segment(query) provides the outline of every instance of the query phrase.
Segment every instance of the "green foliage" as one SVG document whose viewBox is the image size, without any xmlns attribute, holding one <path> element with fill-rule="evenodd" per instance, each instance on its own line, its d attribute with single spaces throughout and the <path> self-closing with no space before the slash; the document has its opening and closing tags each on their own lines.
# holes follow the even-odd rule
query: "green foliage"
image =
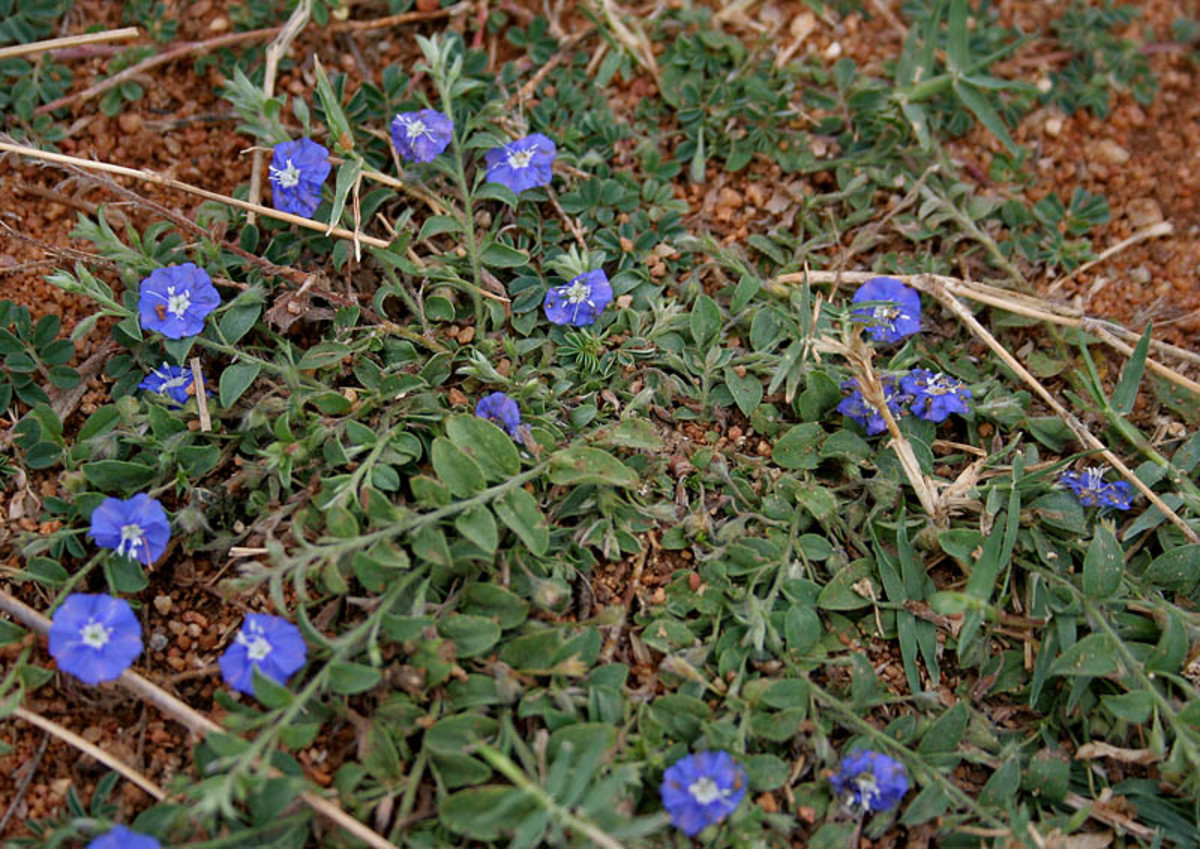
<svg viewBox="0 0 1200 849">
<path fill-rule="evenodd" d="M 1130 92 L 1139 103 L 1147 106 L 1153 99 L 1158 85 L 1139 44 L 1113 32 L 1126 29 L 1141 16 L 1140 9 L 1131 5 L 1115 5 L 1114 0 L 1106 0 L 1100 5 L 1073 2 L 1067 11 L 1051 26 L 1059 43 L 1073 54 L 1069 62 L 1051 77 L 1053 84 L 1046 98 L 1071 113 L 1085 107 L 1101 118 L 1109 116 L 1111 91 Z"/>
</svg>

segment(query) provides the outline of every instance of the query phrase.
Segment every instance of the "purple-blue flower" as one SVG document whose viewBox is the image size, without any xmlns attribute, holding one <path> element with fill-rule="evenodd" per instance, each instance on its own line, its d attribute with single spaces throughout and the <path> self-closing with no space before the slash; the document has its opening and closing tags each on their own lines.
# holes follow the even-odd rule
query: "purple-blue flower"
<svg viewBox="0 0 1200 849">
<path fill-rule="evenodd" d="M 476 416 L 490 421 L 501 427 L 510 437 L 517 438 L 521 422 L 521 416 L 517 402 L 504 393 L 498 391 L 485 396 L 478 401 L 475 411 Z"/>
<path fill-rule="evenodd" d="M 710 750 L 683 757 L 664 772 L 660 792 L 663 804 L 670 816 L 672 823 L 690 837 L 694 837 L 709 826 L 720 822 L 736 809 L 747 792 L 747 772 L 728 752 Z"/>
<path fill-rule="evenodd" d="M 1111 507 L 1120 510 L 1129 510 L 1132 504 L 1133 492 L 1131 484 L 1126 481 L 1104 482 L 1103 477 L 1106 470 L 1102 467 L 1090 467 L 1081 472 L 1064 471 L 1058 480 L 1073 491 L 1083 506 Z"/>
<path fill-rule="evenodd" d="M 121 825 L 116 825 L 112 830 L 88 843 L 86 849 L 160 849 L 161 843 L 155 838 L 132 831 Z"/>
<path fill-rule="evenodd" d="M 322 187 L 331 169 L 328 150 L 323 146 L 305 137 L 294 141 L 280 143 L 274 147 L 272 161 L 269 171 L 274 207 L 279 210 L 304 217 L 311 217 L 320 204 Z"/>
<path fill-rule="evenodd" d="M 126 500 L 111 497 L 107 498 L 93 511 L 88 536 L 101 547 L 115 550 L 117 554 L 148 566 L 162 555 L 170 538 L 170 524 L 166 513 L 160 502 L 142 492 Z"/>
<path fill-rule="evenodd" d="M 453 126 L 452 121 L 444 114 L 432 109 L 424 109 L 419 111 L 396 114 L 391 124 L 391 134 L 396 151 L 403 159 L 420 163 L 430 162 L 443 152 L 452 140 Z"/>
<path fill-rule="evenodd" d="M 885 431 L 887 427 L 881 412 L 866 400 L 858 385 L 857 379 L 853 378 L 842 383 L 842 388 L 852 390 L 850 395 L 844 398 L 837 406 L 837 411 L 852 419 L 865 429 L 868 435 L 876 435 Z M 899 392 L 892 377 L 882 377 L 881 382 L 886 403 L 894 418 L 898 419 L 904 415 L 905 411 L 902 405 L 906 397 Z"/>
<path fill-rule="evenodd" d="M 592 325 L 613 299 L 613 290 L 603 269 L 584 273 L 572 279 L 569 284 L 550 288 L 545 296 L 544 307 L 547 318 L 552 324 L 583 326 Z"/>
<path fill-rule="evenodd" d="M 90 685 L 117 679 L 142 651 L 141 626 L 130 606 L 125 600 L 102 594 L 74 594 L 69 595 L 54 613 L 49 634 L 49 651 L 63 671 Z"/>
<path fill-rule="evenodd" d="M 160 333 L 168 338 L 177 339 L 198 334 L 203 330 L 205 317 L 220 305 L 221 300 L 207 272 L 191 262 L 157 269 L 141 281 L 139 293 L 139 319 L 142 328 Z"/>
<path fill-rule="evenodd" d="M 143 381 L 139 383 L 138 388 L 166 396 L 177 405 L 181 406 L 186 403 L 189 397 L 189 390 L 192 386 L 194 381 L 191 369 L 179 366 L 170 365 L 164 362 L 161 366 L 148 374 Z"/>
<path fill-rule="evenodd" d="M 535 133 L 502 146 L 489 150 L 485 157 L 487 168 L 487 181 L 502 184 L 518 194 L 527 189 L 539 186 L 549 185 L 552 179 L 552 166 L 557 150 L 554 141 L 539 133 Z"/>
<path fill-rule="evenodd" d="M 903 764 L 887 755 L 871 750 L 854 749 L 844 757 L 838 771 L 829 778 L 836 795 L 848 797 L 851 805 L 864 811 L 883 811 L 897 806 L 909 789 L 909 778 Z"/>
<path fill-rule="evenodd" d="M 943 422 L 953 413 L 966 414 L 970 411 L 967 403 L 971 398 L 971 392 L 963 382 L 942 373 L 935 373 L 922 369 L 913 369 L 909 374 L 901 377 L 899 382 L 902 392 L 912 398 L 911 410 L 916 417 L 933 422 Z"/>
<path fill-rule="evenodd" d="M 866 331 L 876 342 L 893 343 L 920 331 L 921 327 L 920 315 L 921 307 L 919 292 L 892 277 L 881 276 L 873 278 L 862 284 L 852 297 L 852 303 L 871 302 L 889 302 L 874 307 L 854 310 L 853 314 L 869 324 Z"/>
<path fill-rule="evenodd" d="M 261 674 L 281 684 L 304 665 L 307 651 L 303 636 L 297 627 L 285 619 L 274 615 L 249 613 L 234 640 L 219 659 L 219 665 L 225 682 L 235 689 L 249 695 L 253 695 L 253 670 L 256 666 Z"/>
</svg>

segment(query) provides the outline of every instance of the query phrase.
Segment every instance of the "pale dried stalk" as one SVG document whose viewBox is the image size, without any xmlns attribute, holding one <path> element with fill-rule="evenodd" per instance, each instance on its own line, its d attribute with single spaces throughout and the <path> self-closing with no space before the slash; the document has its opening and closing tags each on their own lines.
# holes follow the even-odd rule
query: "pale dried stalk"
<svg viewBox="0 0 1200 849">
<path fill-rule="evenodd" d="M 361 21 L 346 21 L 334 23 L 328 28 L 334 32 L 362 32 L 371 30 L 397 27 L 407 23 L 432 20 L 460 15 L 470 10 L 473 5 L 472 0 L 464 1 L 448 7 L 426 11 L 412 11 L 379 18 Z"/>
<path fill-rule="evenodd" d="M 114 41 L 122 41 L 137 38 L 140 32 L 136 26 L 44 40 L 30 43 L 0 48 L 0 60 L 70 47 Z"/>
<path fill-rule="evenodd" d="M 193 384 L 197 401 L 200 427 L 201 432 L 211 431 L 212 427 L 211 417 L 207 404 L 207 396 L 200 357 L 193 357 L 190 361 L 190 368 L 193 378 Z"/>
<path fill-rule="evenodd" d="M 190 185 L 147 169 L 137 169 L 45 151 L 35 148 L 0 142 L 0 150 L 51 162 L 72 165 L 85 169 L 121 175 L 186 192 L 193 195 L 296 225 L 325 234 L 353 241 L 357 238 L 362 243 L 386 249 L 390 243 L 379 238 L 353 233 L 340 227 L 332 226 L 306 218 L 248 202 Z"/>
<path fill-rule="evenodd" d="M 1075 269 L 1064 274 L 1050 285 L 1047 291 L 1052 294 L 1058 291 L 1067 281 L 1100 263 L 1130 246 L 1148 239 L 1168 235 L 1173 232 L 1173 227 L 1170 222 L 1162 221 L 1150 226 L 1111 246 L 1096 257 Z"/>
<path fill-rule="evenodd" d="M 278 62 L 296 36 L 306 27 L 311 14 L 312 0 L 300 0 L 296 8 L 274 40 L 267 46 L 263 89 L 265 97 L 269 99 L 274 96 Z M 251 203 L 258 204 L 261 198 L 264 153 L 256 151 L 253 158 L 250 188 L 247 200 Z M 247 224 L 254 225 L 256 221 L 256 213 L 250 212 L 247 217 Z"/>
<path fill-rule="evenodd" d="M 163 713 L 187 728 L 199 737 L 212 733 L 220 733 L 222 729 L 205 716 L 131 669 L 126 669 L 118 680 L 121 685 L 155 706 Z M 325 817 L 347 832 L 375 849 L 398 849 L 395 844 L 387 840 L 348 814 L 335 802 L 310 791 L 300 793 L 300 799 L 315 812 Z M 52 624 L 47 617 L 0 589 L 0 610 L 41 634 L 47 634 Z M 273 776 L 280 774 L 273 767 L 267 771 Z"/>
<path fill-rule="evenodd" d="M 166 796 L 165 791 L 154 782 L 117 758 L 66 728 L 45 717 L 17 706 L 13 713 L 17 717 L 55 736 L 107 766 L 161 802 Z"/>
</svg>

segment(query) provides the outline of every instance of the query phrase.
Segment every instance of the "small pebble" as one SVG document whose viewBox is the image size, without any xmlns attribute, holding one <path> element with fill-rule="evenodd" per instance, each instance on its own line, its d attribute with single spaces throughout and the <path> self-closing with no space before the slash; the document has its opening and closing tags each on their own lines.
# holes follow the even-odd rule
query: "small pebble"
<svg viewBox="0 0 1200 849">
<path fill-rule="evenodd" d="M 167 616 L 170 612 L 173 605 L 173 601 L 169 595 L 161 594 L 155 597 L 153 601 L 153 605 L 160 615 Z"/>
</svg>

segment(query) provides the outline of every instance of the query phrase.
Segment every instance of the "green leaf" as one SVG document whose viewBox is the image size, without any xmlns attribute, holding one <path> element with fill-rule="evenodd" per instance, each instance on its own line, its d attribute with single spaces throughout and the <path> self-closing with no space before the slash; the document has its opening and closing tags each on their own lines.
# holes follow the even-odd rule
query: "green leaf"
<svg viewBox="0 0 1200 849">
<path fill-rule="evenodd" d="M 491 511 L 485 506 L 479 505 L 461 513 L 453 519 L 455 527 L 463 537 L 487 553 L 492 555 L 498 546 L 499 534 L 496 523 Z"/>
<path fill-rule="evenodd" d="M 338 167 L 334 193 L 334 198 L 329 218 L 330 224 L 337 225 L 347 202 L 359 181 L 363 170 L 363 162 L 358 156 L 353 155 L 348 158 Z"/>
<path fill-rule="evenodd" d="M 317 85 L 317 93 L 325 114 L 326 123 L 331 131 L 333 141 L 341 146 L 344 141 L 353 147 L 353 138 L 350 125 L 336 95 L 331 86 L 319 59 L 315 59 L 315 66 Z"/>
<path fill-rule="evenodd" d="M 485 617 L 455 613 L 448 616 L 439 621 L 437 627 L 439 635 L 455 643 L 457 658 L 469 658 L 484 654 L 500 641 L 501 630 L 498 624 Z"/>
<path fill-rule="evenodd" d="M 1117 412 L 1122 415 L 1127 415 L 1133 410 L 1139 386 L 1144 372 L 1146 360 L 1151 339 L 1153 325 L 1150 322 L 1121 373 L 1121 376 L 1112 396 L 1112 405 Z"/>
<path fill-rule="evenodd" d="M 698 296 L 690 314 L 690 329 L 693 338 L 702 354 L 716 342 L 721 329 L 722 321 L 720 310 L 714 299 L 707 295 Z"/>
<path fill-rule="evenodd" d="M 306 350 L 297 365 L 300 371 L 314 370 L 338 364 L 353 352 L 350 347 L 342 343 L 331 341 L 322 341 Z"/>
<path fill-rule="evenodd" d="M 549 530 L 547 520 L 538 506 L 536 499 L 524 489 L 513 488 L 494 501 L 492 506 L 496 514 L 507 527 L 514 532 L 532 553 L 539 556 L 546 554 L 549 547 Z"/>
<path fill-rule="evenodd" d="M 822 589 L 817 601 L 818 607 L 830 610 L 855 610 L 870 606 L 871 600 L 855 591 L 853 585 L 873 574 L 873 563 L 867 558 L 861 558 L 840 569 Z"/>
<path fill-rule="evenodd" d="M 664 443 L 655 426 L 649 420 L 634 418 L 626 418 L 611 427 L 599 431 L 594 441 L 595 445 L 653 451 L 660 449 Z"/>
<path fill-rule="evenodd" d="M 345 695 L 359 693 L 373 688 L 381 681 L 381 673 L 375 668 L 361 664 L 348 662 L 334 662 L 328 666 L 328 681 L 330 689 L 334 692 Z"/>
<path fill-rule="evenodd" d="M 501 268 L 516 268 L 528 265 L 529 257 L 527 253 L 497 242 L 488 242 L 484 248 L 480 258 L 484 265 Z"/>
<path fill-rule="evenodd" d="M 758 378 L 748 372 L 745 376 L 739 377 L 733 367 L 726 367 L 724 371 L 724 379 L 735 402 L 742 413 L 749 418 L 761 401 L 764 391 L 762 383 Z"/>
<path fill-rule="evenodd" d="M 495 482 L 505 480 L 517 474 L 521 464 L 519 453 L 512 439 L 502 430 L 492 422 L 472 415 L 459 415 L 451 418 L 446 422 L 447 437 L 455 446 L 477 462 L 487 480 Z"/>
<path fill-rule="evenodd" d="M 438 806 L 438 819 L 444 827 L 453 832 L 478 841 L 495 841 L 503 834 L 511 833 L 527 819 L 540 811 L 534 798 L 509 785 L 489 785 L 461 790 L 442 798 Z"/>
<path fill-rule="evenodd" d="M 814 469 L 820 464 L 820 446 L 825 436 L 824 428 L 817 422 L 808 422 L 791 427 L 780 439 L 773 448 L 771 457 L 774 463 L 786 469 Z"/>
<path fill-rule="evenodd" d="M 975 86 L 962 80 L 954 80 L 953 89 L 965 105 L 970 109 L 985 127 L 1005 145 L 1010 154 L 1017 155 L 1019 150 L 1009 133 L 999 114 L 991 104 L 986 95 Z"/>
<path fill-rule="evenodd" d="M 930 726 L 923 736 L 918 747 L 918 752 L 923 755 L 954 752 L 960 743 L 966 730 L 969 715 L 965 700 L 959 700 L 936 720 Z"/>
<path fill-rule="evenodd" d="M 473 459 L 455 446 L 451 441 L 443 437 L 437 437 L 432 444 L 431 459 L 438 477 L 449 486 L 454 495 L 461 498 L 469 497 L 485 488 L 485 477 L 480 465 Z"/>
<path fill-rule="evenodd" d="M 241 303 L 235 302 L 222 316 L 218 326 L 222 337 L 227 344 L 232 345 L 239 341 L 254 326 L 261 312 L 261 303 Z"/>
<path fill-rule="evenodd" d="M 219 400 L 222 407 L 227 408 L 232 407 L 258 376 L 261 367 L 259 362 L 238 362 L 226 367 L 219 378 Z"/>
<path fill-rule="evenodd" d="M 1200 581 L 1200 571 L 1195 564 L 1200 563 L 1200 544 L 1193 543 L 1175 548 L 1165 552 L 1154 559 L 1146 569 L 1142 576 L 1143 580 L 1159 589 L 1190 594 Z"/>
<path fill-rule="evenodd" d="M 607 484 L 619 486 L 632 486 L 637 483 L 638 477 L 636 472 L 606 452 L 591 447 L 574 446 L 556 452 L 550 456 L 550 482 L 562 485 Z"/>
<path fill-rule="evenodd" d="M 1119 666 L 1116 657 L 1117 648 L 1115 639 L 1107 633 L 1093 633 L 1075 643 L 1056 658 L 1050 668 L 1050 675 L 1100 677 L 1118 672 Z"/>
<path fill-rule="evenodd" d="M 1124 568 L 1123 552 L 1110 527 L 1103 524 L 1097 526 L 1096 530 L 1085 557 L 1082 576 L 1083 591 L 1088 597 L 1101 600 L 1111 598 L 1119 589 Z"/>
<path fill-rule="evenodd" d="M 133 462 L 116 460 L 100 460 L 91 463 L 87 463 L 82 467 L 85 477 L 96 489 L 106 492 L 116 491 L 129 492 L 143 488 L 156 478 L 156 469 Z"/>
<path fill-rule="evenodd" d="M 422 241 L 435 236 L 447 233 L 457 233 L 462 231 L 462 225 L 457 219 L 450 216 L 429 216 L 423 223 L 417 240 Z"/>
<path fill-rule="evenodd" d="M 953 71 L 964 72 L 968 69 L 970 61 L 968 23 L 968 7 L 967 0 L 952 0 L 947 23 L 947 67 Z"/>
</svg>

